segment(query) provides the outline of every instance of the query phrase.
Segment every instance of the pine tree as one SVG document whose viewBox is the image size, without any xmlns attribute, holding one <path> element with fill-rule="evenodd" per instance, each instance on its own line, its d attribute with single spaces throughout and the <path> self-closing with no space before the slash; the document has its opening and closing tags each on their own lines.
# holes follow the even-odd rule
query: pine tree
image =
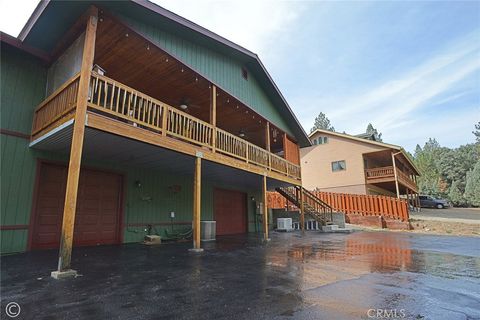
<svg viewBox="0 0 480 320">
<path fill-rule="evenodd" d="M 320 112 L 318 116 L 315 119 L 314 125 L 312 129 L 311 128 L 311 132 L 313 132 L 317 129 L 329 130 L 330 131 L 335 131 L 335 128 L 331 125 L 330 121 L 323 112 Z"/>
<path fill-rule="evenodd" d="M 472 132 L 475 136 L 476 138 L 476 142 L 479 143 L 480 143 L 480 120 L 478 123 L 473 126 L 475 126 L 475 130 Z"/>
<path fill-rule="evenodd" d="M 460 189 L 460 183 L 457 181 L 453 181 L 450 187 L 450 188 L 448 196 L 451 202 L 456 206 L 465 206 L 466 204 L 466 200 L 463 195 L 461 190 Z"/>
<path fill-rule="evenodd" d="M 475 165 L 473 169 L 467 173 L 466 182 L 465 192 L 464 197 L 471 205 L 476 206 L 480 206 L 480 159 Z"/>
<path fill-rule="evenodd" d="M 375 138 L 376 141 L 383 141 L 381 137 L 382 135 L 382 133 L 379 133 L 377 129 L 376 130 L 370 122 L 367 127 L 366 132 L 368 134 L 373 134 Z"/>
</svg>

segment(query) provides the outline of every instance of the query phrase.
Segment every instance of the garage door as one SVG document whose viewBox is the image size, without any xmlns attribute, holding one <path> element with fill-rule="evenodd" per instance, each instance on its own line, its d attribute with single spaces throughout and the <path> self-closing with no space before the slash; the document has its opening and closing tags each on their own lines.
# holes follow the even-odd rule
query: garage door
<svg viewBox="0 0 480 320">
<path fill-rule="evenodd" d="M 241 192 L 221 189 L 216 189 L 214 193 L 214 218 L 216 221 L 217 235 L 239 234 L 247 232 L 247 223 L 246 194 Z"/>
<path fill-rule="evenodd" d="M 73 241 L 75 246 L 89 245 L 110 244 L 118 243 L 120 235 L 120 201 L 122 189 L 122 179 L 121 175 L 99 171 L 82 169 L 80 176 L 77 204 L 77 210 L 75 220 L 74 237 Z M 61 231 L 67 174 L 67 168 L 63 166 L 41 163 L 39 182 L 37 189 L 35 212 L 32 240 L 32 249 L 49 248 L 55 248 L 59 246 Z"/>
</svg>

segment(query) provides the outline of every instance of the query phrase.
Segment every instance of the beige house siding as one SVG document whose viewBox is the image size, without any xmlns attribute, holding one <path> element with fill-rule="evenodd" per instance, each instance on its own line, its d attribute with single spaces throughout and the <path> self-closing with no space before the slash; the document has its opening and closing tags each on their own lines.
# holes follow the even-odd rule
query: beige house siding
<svg viewBox="0 0 480 320">
<path fill-rule="evenodd" d="M 302 181 L 303 186 L 309 190 L 318 189 L 325 191 L 343 193 L 367 194 L 367 189 L 365 183 L 363 153 L 385 150 L 385 147 L 370 144 L 352 140 L 347 138 L 322 133 L 318 133 L 311 137 L 312 141 L 320 136 L 328 136 L 328 143 L 304 148 L 300 150 L 301 159 Z M 331 162 L 345 160 L 346 164 L 346 170 L 333 172 Z"/>
</svg>

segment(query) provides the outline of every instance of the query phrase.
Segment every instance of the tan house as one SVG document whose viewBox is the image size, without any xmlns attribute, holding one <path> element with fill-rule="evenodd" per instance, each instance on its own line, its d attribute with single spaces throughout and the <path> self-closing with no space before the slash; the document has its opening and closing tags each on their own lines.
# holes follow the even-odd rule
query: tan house
<svg viewBox="0 0 480 320">
<path fill-rule="evenodd" d="M 420 174 L 402 147 L 377 141 L 373 137 L 364 134 L 356 136 L 318 129 L 308 136 L 314 145 L 300 149 L 301 169 L 303 185 L 306 189 L 340 193 L 400 196 L 405 195 L 413 203 L 417 203 L 418 191 L 415 178 Z"/>
</svg>

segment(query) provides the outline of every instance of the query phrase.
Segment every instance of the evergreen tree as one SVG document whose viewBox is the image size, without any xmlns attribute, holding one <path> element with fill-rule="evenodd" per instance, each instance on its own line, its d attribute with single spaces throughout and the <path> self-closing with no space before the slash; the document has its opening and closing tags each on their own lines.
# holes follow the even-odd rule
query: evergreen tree
<svg viewBox="0 0 480 320">
<path fill-rule="evenodd" d="M 457 181 L 453 181 L 450 187 L 449 193 L 448 196 L 449 200 L 456 206 L 465 206 L 466 204 L 466 200 L 463 195 L 462 191 L 460 189 L 460 183 Z"/>
<path fill-rule="evenodd" d="M 480 160 L 478 160 L 473 169 L 467 173 L 465 192 L 464 196 L 467 201 L 474 206 L 480 206 Z"/>
<path fill-rule="evenodd" d="M 382 135 L 382 133 L 379 133 L 377 129 L 375 129 L 371 123 L 369 123 L 366 129 L 366 133 L 369 134 L 373 134 L 375 138 L 376 141 L 383 141 L 381 137 Z"/>
<path fill-rule="evenodd" d="M 472 132 L 475 136 L 476 138 L 476 142 L 479 143 L 480 143 L 480 120 L 478 123 L 473 126 L 475 126 L 475 130 Z"/>
<path fill-rule="evenodd" d="M 316 129 L 320 129 L 332 131 L 335 131 L 334 127 L 331 125 L 330 121 L 323 112 L 320 112 L 318 116 L 315 119 L 314 125 L 310 132 L 314 132 Z"/>
<path fill-rule="evenodd" d="M 441 150 L 439 143 L 434 139 L 430 138 L 424 145 L 423 149 L 418 145 L 415 151 L 414 158 L 415 164 L 422 175 L 418 178 L 418 186 L 420 193 L 435 196 L 445 196 L 441 190 L 440 185 L 441 180 L 440 173 L 437 166 L 436 160 Z"/>
</svg>

